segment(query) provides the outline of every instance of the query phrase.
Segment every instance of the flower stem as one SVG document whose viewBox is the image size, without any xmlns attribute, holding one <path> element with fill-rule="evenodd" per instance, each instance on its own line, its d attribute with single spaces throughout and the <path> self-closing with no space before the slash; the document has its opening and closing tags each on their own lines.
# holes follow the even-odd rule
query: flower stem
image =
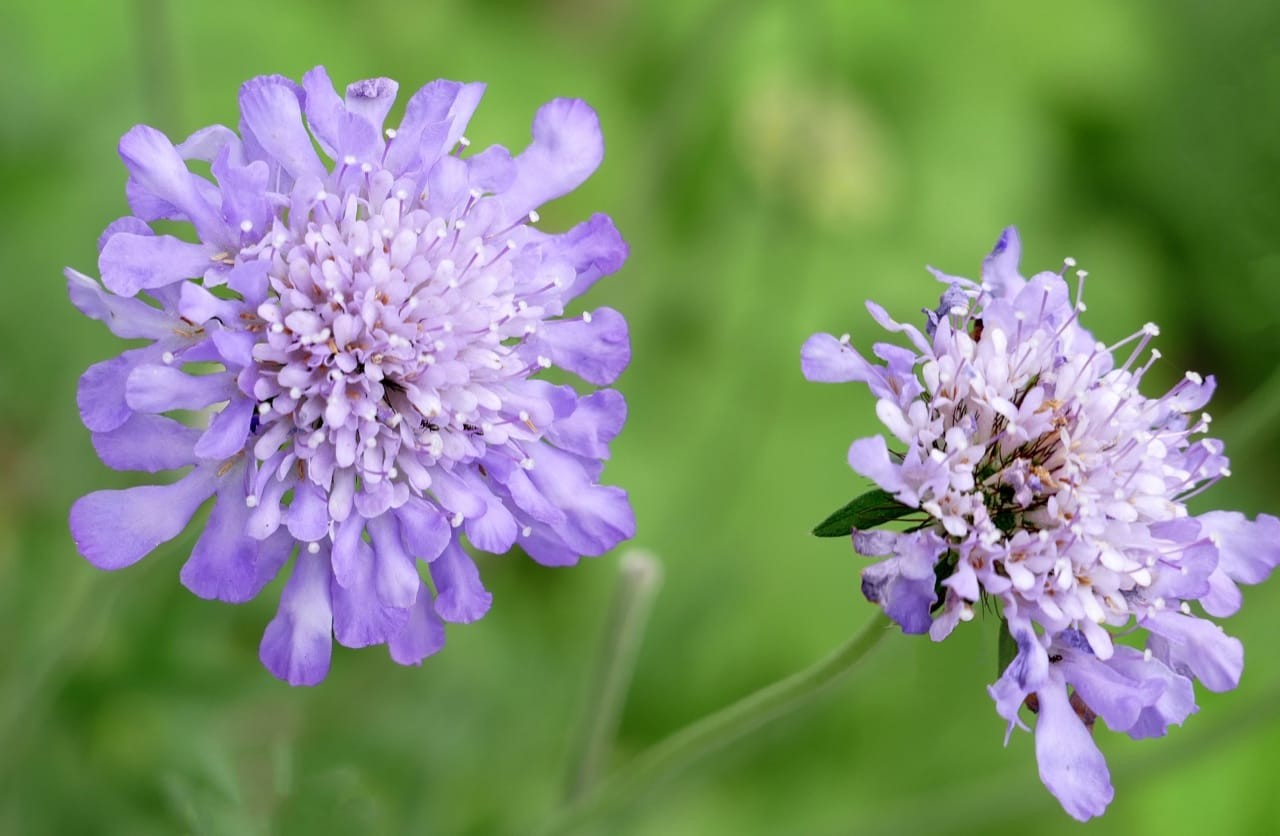
<svg viewBox="0 0 1280 836">
<path fill-rule="evenodd" d="M 576 803 L 562 810 L 541 832 L 545 836 L 570 833 L 615 809 L 638 799 L 661 781 L 683 770 L 700 759 L 776 719 L 791 713 L 850 673 L 887 632 L 889 620 L 878 611 L 867 624 L 834 652 L 805 669 L 765 687 L 730 705 L 693 723 L 643 752 Z"/>
<path fill-rule="evenodd" d="M 632 549 L 619 560 L 620 577 L 613 598 L 598 661 L 588 694 L 586 708 L 579 738 L 571 758 L 565 791 L 566 802 L 572 804 L 592 789 L 604 772 L 632 677 L 638 652 L 651 609 L 662 580 L 661 565 L 652 554 Z"/>
</svg>

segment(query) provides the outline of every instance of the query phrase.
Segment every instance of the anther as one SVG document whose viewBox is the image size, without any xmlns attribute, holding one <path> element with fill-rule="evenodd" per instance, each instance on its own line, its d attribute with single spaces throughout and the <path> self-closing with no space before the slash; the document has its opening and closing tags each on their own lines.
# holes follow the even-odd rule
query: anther
<svg viewBox="0 0 1280 836">
<path fill-rule="evenodd" d="M 246 233 L 252 231 L 253 227 L 253 222 L 247 219 L 241 221 L 240 226 L 239 224 L 241 230 Z"/>
<path fill-rule="evenodd" d="M 169 365 L 173 363 L 175 359 L 175 355 L 171 351 L 167 351 L 162 354 L 161 360 L 164 364 Z"/>
<path fill-rule="evenodd" d="M 254 495 L 248 495 L 245 499 L 245 503 L 246 507 L 251 508 L 256 508 L 259 503 L 258 497 Z"/>
<path fill-rule="evenodd" d="M 528 212 L 528 219 L 529 223 L 538 223 L 540 219 L 540 214 L 535 210 Z"/>
<path fill-rule="evenodd" d="M 311 542 L 307 544 L 307 549 L 308 553 L 313 554 L 317 554 L 320 550 L 320 544 L 317 542 Z"/>
</svg>

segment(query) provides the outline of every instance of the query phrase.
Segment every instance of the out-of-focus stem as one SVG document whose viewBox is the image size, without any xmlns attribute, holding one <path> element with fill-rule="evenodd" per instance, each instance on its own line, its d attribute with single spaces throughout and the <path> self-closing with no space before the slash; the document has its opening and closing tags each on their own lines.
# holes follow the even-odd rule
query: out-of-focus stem
<svg viewBox="0 0 1280 836">
<path fill-rule="evenodd" d="M 566 808 L 543 829 L 543 836 L 571 833 L 641 796 L 662 779 L 678 773 L 698 760 L 774 720 L 789 714 L 850 673 L 888 631 L 889 620 L 878 610 L 869 622 L 838 649 L 804 670 L 776 682 L 686 727 L 642 753 L 578 802 Z"/>
<path fill-rule="evenodd" d="M 566 802 L 572 804 L 591 790 L 605 771 L 635 666 L 636 660 L 654 600 L 661 584 L 661 565 L 653 555 L 639 550 L 631 550 L 622 557 L 619 564 L 620 575 L 610 609 L 597 664 L 590 684 L 583 720 L 570 762 L 565 794 Z"/>
</svg>

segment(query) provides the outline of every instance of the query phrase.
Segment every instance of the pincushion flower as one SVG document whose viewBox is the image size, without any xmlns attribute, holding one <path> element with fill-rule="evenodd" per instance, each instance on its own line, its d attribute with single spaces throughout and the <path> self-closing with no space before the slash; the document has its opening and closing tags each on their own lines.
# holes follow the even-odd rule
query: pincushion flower
<svg viewBox="0 0 1280 836">
<path fill-rule="evenodd" d="M 536 113 L 532 144 L 516 157 L 499 145 L 469 155 L 463 133 L 484 85 L 434 81 L 410 97 L 398 128 L 383 130 L 398 87 L 389 79 L 360 80 L 339 96 L 319 66 L 297 83 L 278 76 L 253 78 L 241 88 L 239 131 L 213 125 L 176 146 L 152 127 L 136 126 L 120 142 L 132 215 L 112 223 L 99 241 L 101 284 L 68 269 L 71 301 L 119 337 L 147 342 L 90 368 L 80 381 L 77 403 L 101 459 L 113 469 L 186 472 L 170 484 L 98 491 L 76 501 L 69 520 L 78 551 L 103 570 L 127 567 L 177 535 L 212 496 L 209 516 L 181 573 L 181 581 L 200 597 L 239 603 L 251 599 L 297 554 L 259 653 L 269 671 L 292 684 L 317 684 L 330 668 L 331 636 L 350 648 L 386 643 L 395 662 L 414 665 L 443 645 L 443 622 L 470 622 L 486 614 L 491 599 L 465 546 L 500 554 L 517 544 L 537 562 L 558 567 L 605 552 L 634 533 L 633 515 L 624 490 L 598 484 L 603 461 L 626 416 L 624 398 L 611 388 L 586 393 L 538 379 L 537 373 L 556 365 L 599 387 L 612 383 L 630 360 L 628 332 L 623 316 L 608 307 L 568 317 L 565 305 L 622 264 L 628 251 L 610 218 L 600 214 L 560 235 L 537 230 L 537 207 L 578 187 L 600 164 L 604 147 L 596 114 L 581 100 L 554 99 Z M 152 229 L 153 221 L 187 222 L 195 231 L 191 241 Z M 191 170 L 191 162 L 206 163 L 212 180 Z"/>
<path fill-rule="evenodd" d="M 1230 473 L 1221 441 L 1206 436 L 1211 417 L 1203 412 L 1215 382 L 1191 372 L 1158 398 L 1138 390 L 1160 352 L 1146 349 L 1159 330 L 1151 324 L 1110 346 L 1096 341 L 1081 324 L 1084 271 L 1074 301 L 1062 272 L 1042 272 L 1027 280 L 1019 274 L 1020 239 L 1010 227 L 984 262 L 980 283 L 933 271 L 948 286 L 937 309 L 925 311 L 924 329 L 892 320 L 880 306 L 867 302 L 872 316 L 883 328 L 905 336 L 910 345 L 875 344 L 876 363 L 862 357 L 847 338 L 817 333 L 802 348 L 802 370 L 811 381 L 865 383 L 877 398 L 876 413 L 889 433 L 853 441 L 848 458 L 851 468 L 879 487 L 831 517 L 823 534 L 851 533 L 857 553 L 885 558 L 862 572 L 862 593 L 908 633 L 926 633 L 940 642 L 983 601 L 998 601 L 1005 625 L 1002 675 L 989 690 L 1011 733 L 1025 704 L 1035 714 L 1036 753 L 1042 780 L 1071 816 L 1083 820 L 1101 813 L 1114 796 L 1107 766 L 1090 733 L 1096 719 L 1135 738 L 1161 735 L 1196 710 L 1193 679 L 1214 692 L 1235 688 L 1243 671 L 1243 646 L 1204 615 L 1229 617 L 1242 603 L 1237 583 L 1258 584 L 1280 561 L 1280 519 L 1220 511 L 1192 515 L 1185 503 Z M 1116 642 L 1134 631 L 1145 634 L 1145 649 Z M 898 531 L 873 528 L 894 518 L 906 524 Z"/>
</svg>

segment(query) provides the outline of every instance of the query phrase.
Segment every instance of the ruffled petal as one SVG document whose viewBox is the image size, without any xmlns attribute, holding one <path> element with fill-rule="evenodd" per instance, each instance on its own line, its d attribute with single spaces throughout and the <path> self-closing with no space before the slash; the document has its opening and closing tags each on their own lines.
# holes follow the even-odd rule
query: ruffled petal
<svg viewBox="0 0 1280 836">
<path fill-rule="evenodd" d="M 328 673 L 332 651 L 331 633 L 333 617 L 330 589 L 329 557 L 326 548 L 314 554 L 304 549 L 299 552 L 293 572 L 282 593 L 277 614 L 266 628 L 260 646 L 260 661 L 274 676 L 294 686 L 317 685 Z"/>
<path fill-rule="evenodd" d="M 576 274 L 574 280 L 562 297 L 567 300 L 583 294 L 601 277 L 613 274 L 622 266 L 629 254 L 629 247 L 609 216 L 598 213 L 563 234 L 549 239 L 555 248 L 558 257 L 573 265 Z"/>
<path fill-rule="evenodd" d="M 855 440 L 848 451 L 848 463 L 855 472 L 873 481 L 882 489 L 890 493 L 899 493 L 905 486 L 898 465 L 894 463 L 890 457 L 886 442 L 881 435 Z"/>
<path fill-rule="evenodd" d="M 603 160 L 604 146 L 598 117 L 594 110 L 581 100 L 560 98 L 548 102 L 539 109 L 533 123 L 533 142 L 516 160 L 518 175 L 515 183 L 501 198 L 509 218 L 521 216 L 549 201 L 571 192 L 588 179 Z"/>
<path fill-rule="evenodd" d="M 1159 683 L 1163 687 L 1157 700 L 1143 707 L 1135 721 L 1130 727 L 1123 729 L 1134 739 L 1163 736 L 1170 725 L 1180 725 L 1191 714 L 1197 711 L 1193 685 L 1190 679 L 1175 672 L 1161 660 L 1130 647 L 1117 646 L 1115 654 L 1109 662 L 1109 666 L 1131 679 Z"/>
<path fill-rule="evenodd" d="M 251 136 L 265 153 L 295 179 L 305 176 L 324 177 L 327 172 L 316 153 L 303 123 L 301 107 L 301 90 L 293 82 L 278 76 L 261 76 L 242 84 L 239 99 L 242 136 Z"/>
<path fill-rule="evenodd" d="M 119 490 L 103 490 L 86 495 L 75 502 L 70 512 L 70 526 L 77 549 L 89 562 L 101 569 L 113 570 L 132 565 L 160 545 L 181 533 L 199 507 L 213 492 L 214 476 L 210 469 L 200 467 L 173 484 L 162 486 L 143 486 Z"/>
<path fill-rule="evenodd" d="M 347 647 L 357 648 L 385 643 L 402 632 L 412 613 L 410 609 L 385 605 L 380 598 L 376 586 L 376 569 L 372 548 L 362 540 L 358 540 L 358 545 L 352 547 L 353 554 L 344 567 L 341 582 L 336 572 L 331 588 L 334 618 L 334 634 L 339 643 Z M 424 595 L 430 600 L 430 593 L 419 589 L 416 594 L 420 597 Z"/>
<path fill-rule="evenodd" d="M 541 445 L 532 455 L 536 466 L 528 473 L 533 485 L 552 503 L 563 511 L 566 521 L 555 528 L 556 532 L 568 546 L 584 556 L 599 556 L 635 534 L 635 519 L 626 492 L 620 488 L 596 484 L 577 458 L 547 445 Z"/>
<path fill-rule="evenodd" d="M 610 455 L 609 444 L 619 433 L 627 417 L 627 405 L 621 393 L 611 389 L 603 389 L 578 399 L 574 411 L 568 416 L 557 420 L 546 430 L 546 435 L 557 447 L 580 456 L 596 459 L 608 459 Z"/>
<path fill-rule="evenodd" d="M 1151 614 L 1142 620 L 1142 625 L 1152 633 L 1147 642 L 1155 656 L 1166 662 L 1174 671 L 1195 676 L 1211 691 L 1220 692 L 1230 690 L 1237 686 L 1243 670 L 1243 647 L 1239 640 L 1227 635 L 1218 625 L 1206 620 L 1176 612 L 1162 611 Z"/>
<path fill-rule="evenodd" d="M 443 621 L 435 610 L 430 591 L 425 586 L 419 590 L 417 598 L 402 629 L 388 641 L 391 658 L 400 665 L 418 665 L 427 657 L 439 651 L 445 644 L 445 631 Z"/>
<path fill-rule="evenodd" d="M 131 129 L 122 137 L 118 149 L 133 182 L 157 199 L 174 207 L 190 220 L 202 240 L 209 242 L 221 242 L 227 238 L 225 225 L 214 204 L 210 202 L 206 193 L 209 188 L 208 183 L 191 172 L 182 157 L 164 134 L 148 126 L 138 125 Z"/>
<path fill-rule="evenodd" d="M 437 590 L 435 612 L 446 621 L 454 623 L 469 623 L 477 620 L 486 614 L 492 602 L 492 595 L 483 587 L 477 568 L 468 554 L 455 542 L 451 542 L 437 560 L 430 564 L 430 573 Z"/>
<path fill-rule="evenodd" d="M 293 498 L 284 516 L 285 523 L 289 531 L 298 541 L 306 543 L 318 541 L 328 536 L 330 524 L 327 506 L 327 498 L 321 488 L 306 478 L 295 483 Z"/>
<path fill-rule="evenodd" d="M 613 382 L 629 364 L 631 353 L 627 323 L 622 315 L 612 308 L 602 307 L 581 318 L 559 320 L 544 324 L 533 337 L 525 341 L 525 352 L 534 360 L 533 355 L 545 355 L 555 365 L 572 372 L 589 382 L 598 385 L 607 385 Z"/>
<path fill-rule="evenodd" d="M 1164 685 L 1160 680 L 1133 679 L 1108 662 L 1103 662 L 1088 652 L 1064 650 L 1062 660 L 1058 664 L 1067 682 L 1072 685 L 1090 709 L 1103 719 L 1112 730 L 1123 732 L 1133 727 L 1144 710 L 1155 703 L 1163 693 Z"/>
<path fill-rule="evenodd" d="M 415 498 L 411 499 L 395 511 L 404 546 L 407 552 L 417 558 L 426 562 L 432 561 L 441 554 L 453 536 L 452 528 L 439 510 L 426 501 Z"/>
<path fill-rule="evenodd" d="M 263 580 L 264 573 L 259 565 L 259 552 L 265 549 L 265 554 L 287 557 L 293 546 L 293 541 L 280 532 L 265 541 L 256 540 L 246 533 L 249 510 L 245 503 L 243 491 L 228 483 L 227 488 L 220 491 L 204 528 L 180 574 L 181 583 L 200 598 L 238 603 L 251 600 L 270 578 Z M 273 576 L 283 562 L 282 558 L 269 574 Z M 283 536 L 288 542 L 279 542 Z"/>
</svg>

